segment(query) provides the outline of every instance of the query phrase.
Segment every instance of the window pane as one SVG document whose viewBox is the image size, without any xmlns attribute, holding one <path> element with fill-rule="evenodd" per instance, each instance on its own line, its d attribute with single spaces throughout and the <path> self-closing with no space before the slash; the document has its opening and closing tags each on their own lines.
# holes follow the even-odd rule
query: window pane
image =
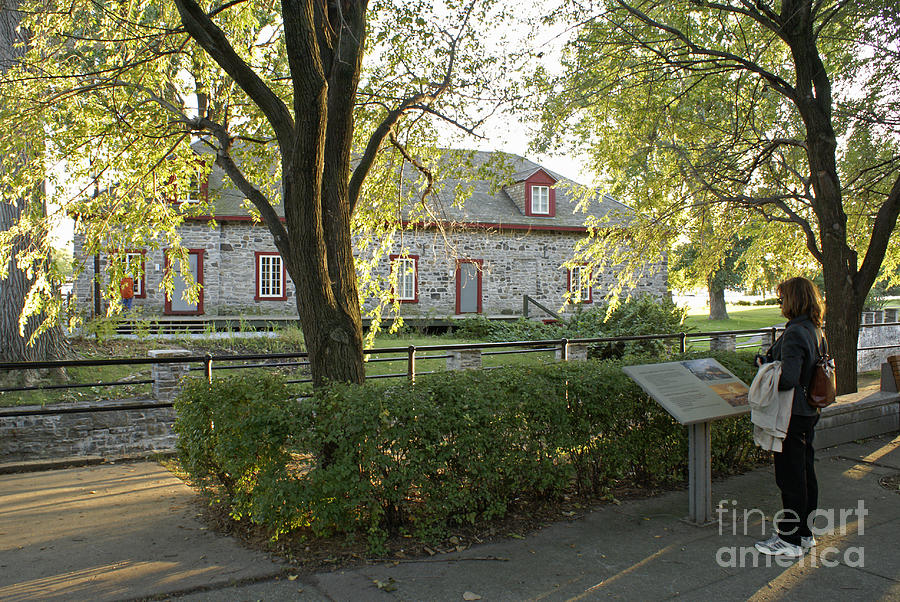
<svg viewBox="0 0 900 602">
<path fill-rule="evenodd" d="M 200 201 L 200 181 L 198 173 L 191 174 L 191 176 L 186 189 L 180 200 L 185 203 L 196 203 Z"/>
<path fill-rule="evenodd" d="M 258 268 L 259 278 L 259 285 L 258 296 L 263 297 L 283 297 L 282 258 L 278 255 L 260 255 Z"/>
<path fill-rule="evenodd" d="M 143 255 L 139 253 L 127 253 L 125 259 L 125 271 L 126 275 L 131 276 L 134 282 L 133 291 L 135 296 L 140 296 L 143 294 L 142 289 L 143 274 L 142 265 Z"/>
<path fill-rule="evenodd" d="M 574 266 L 571 270 L 571 292 L 574 293 L 576 298 L 582 301 L 590 301 L 590 290 L 589 283 L 585 277 L 584 266 Z"/>
<path fill-rule="evenodd" d="M 415 260 L 410 258 L 395 259 L 395 266 L 397 278 L 397 297 L 401 300 L 415 300 Z"/>
<path fill-rule="evenodd" d="M 532 213 L 543 214 L 549 214 L 549 187 L 545 186 L 532 186 Z"/>
</svg>

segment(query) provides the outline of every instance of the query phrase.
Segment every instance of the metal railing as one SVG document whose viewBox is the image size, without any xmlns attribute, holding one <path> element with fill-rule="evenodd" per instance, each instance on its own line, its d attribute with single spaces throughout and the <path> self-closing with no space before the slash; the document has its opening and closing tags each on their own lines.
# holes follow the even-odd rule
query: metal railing
<svg viewBox="0 0 900 602">
<path fill-rule="evenodd" d="M 563 359 L 567 358 L 569 345 L 649 341 L 678 340 L 679 351 L 683 353 L 690 348 L 689 342 L 711 341 L 728 337 L 735 337 L 735 348 L 758 347 L 772 342 L 784 327 L 770 327 L 762 329 L 719 331 L 570 339 L 549 339 L 541 340 L 388 347 L 363 350 L 369 364 L 406 362 L 406 371 L 367 376 L 367 379 L 404 378 L 414 380 L 416 376 L 436 372 L 417 370 L 418 361 L 450 358 L 453 351 L 481 350 L 483 356 L 492 356 L 559 351 Z M 175 364 L 193 364 L 189 371 L 203 371 L 210 382 L 215 371 L 261 368 L 297 368 L 309 365 L 307 352 L 289 353 L 215 355 L 209 354 L 177 357 L 42 361 L 38 362 L 0 362 L 0 371 L 37 370 L 76 367 L 95 367 L 119 365 L 133 366 Z M 172 407 L 172 402 L 159 402 L 114 404 L 101 406 L 72 408 L 55 406 L 35 409 L 0 408 L 0 417 Z M 153 380 L 144 380 L 40 385 L 0 388 L 0 393 L 86 388 L 112 387 L 153 384 Z M 894 345 L 859 347 L 859 351 L 893 348 L 900 348 L 899 342 Z M 900 322 L 884 324 L 867 324 L 860 327 L 900 326 Z M 311 377 L 287 381 L 291 383 L 312 383 Z"/>
<path fill-rule="evenodd" d="M 556 312 L 552 311 L 535 299 L 528 295 L 523 295 L 523 318 L 530 318 L 530 305 L 532 304 L 550 316 L 552 319 L 559 320 L 561 316 Z"/>
</svg>

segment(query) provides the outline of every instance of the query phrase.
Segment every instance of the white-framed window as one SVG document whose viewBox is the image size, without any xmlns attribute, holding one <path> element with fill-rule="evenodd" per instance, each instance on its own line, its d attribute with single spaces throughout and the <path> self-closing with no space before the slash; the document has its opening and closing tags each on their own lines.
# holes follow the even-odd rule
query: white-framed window
<svg viewBox="0 0 900 602">
<path fill-rule="evenodd" d="M 396 278 L 395 293 L 397 300 L 404 302 L 416 302 L 418 299 L 417 282 L 417 268 L 418 256 L 391 256 L 392 270 Z"/>
<path fill-rule="evenodd" d="M 569 291 L 572 296 L 572 300 L 576 302 L 589 303 L 592 301 L 592 292 L 590 278 L 590 271 L 587 266 L 577 265 L 570 268 L 569 273 Z"/>
<path fill-rule="evenodd" d="M 282 257 L 276 253 L 260 252 L 256 254 L 256 265 L 257 281 L 256 300 L 266 299 L 270 300 L 275 299 L 282 300 L 286 299 L 284 269 Z"/>
<path fill-rule="evenodd" d="M 183 193 L 179 195 L 179 201 L 183 203 L 199 203 L 202 199 L 202 193 L 200 179 L 198 173 L 194 171 L 189 180 L 186 189 Z"/>
<path fill-rule="evenodd" d="M 531 213 L 539 215 L 550 215 L 550 187 L 541 185 L 531 185 Z"/>
<path fill-rule="evenodd" d="M 144 262 L 145 258 L 143 253 L 137 252 L 125 252 L 125 264 L 124 269 L 126 275 L 132 277 L 133 281 L 133 291 L 135 297 L 144 297 Z"/>
</svg>

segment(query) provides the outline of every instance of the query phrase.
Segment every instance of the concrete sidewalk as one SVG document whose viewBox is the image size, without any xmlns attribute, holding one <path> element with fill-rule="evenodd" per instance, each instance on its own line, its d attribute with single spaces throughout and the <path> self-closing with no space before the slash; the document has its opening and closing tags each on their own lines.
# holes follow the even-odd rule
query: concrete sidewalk
<svg viewBox="0 0 900 602">
<path fill-rule="evenodd" d="M 275 600 L 577 600 L 602 598 L 716 600 L 834 599 L 900 600 L 900 495 L 879 485 L 882 478 L 900 474 L 900 437 L 882 437 L 820 451 L 817 465 L 823 509 L 833 510 L 829 532 L 820 536 L 817 550 L 800 561 L 776 561 L 755 552 L 753 542 L 769 534 L 771 514 L 781 507 L 771 467 L 713 483 L 713 500 L 725 500 L 718 524 L 698 527 L 683 522 L 688 502 L 685 490 L 654 498 L 611 505 L 556 523 L 526 538 L 472 547 L 465 552 L 307 575 L 205 529 L 189 503 L 194 493 L 155 462 L 0 475 L 0 600 L 94 599 Z M 760 509 L 767 514 L 765 528 L 760 513 L 751 513 L 749 522 L 743 522 L 744 509 Z M 827 515 L 816 524 L 826 528 Z"/>
</svg>

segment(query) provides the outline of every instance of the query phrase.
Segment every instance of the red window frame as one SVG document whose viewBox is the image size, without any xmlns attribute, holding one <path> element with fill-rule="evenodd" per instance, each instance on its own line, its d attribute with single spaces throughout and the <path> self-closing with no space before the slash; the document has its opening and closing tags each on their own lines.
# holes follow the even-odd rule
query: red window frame
<svg viewBox="0 0 900 602">
<path fill-rule="evenodd" d="M 461 309 L 461 273 L 460 266 L 465 263 L 477 264 L 476 276 L 477 274 L 477 311 L 474 313 L 481 314 L 483 311 L 482 286 L 483 260 L 479 259 L 458 259 L 455 272 L 456 288 L 456 302 L 455 313 L 458 315 L 462 314 Z"/>
<path fill-rule="evenodd" d="M 592 297 L 593 289 L 592 285 L 590 284 L 592 279 L 592 271 L 588 271 L 587 278 L 588 278 L 587 295 L 586 299 L 582 298 L 578 290 L 573 289 L 572 269 L 578 268 L 582 272 L 587 268 L 587 264 L 580 264 L 567 270 L 567 291 L 576 296 L 573 301 L 570 297 L 570 302 L 587 304 L 592 303 L 593 299 Z M 585 279 L 582 273 L 581 280 Z"/>
<path fill-rule="evenodd" d="M 175 175 L 170 176 L 164 188 L 164 197 L 167 202 L 174 204 L 194 204 L 200 202 L 208 202 L 209 172 L 201 176 L 200 171 L 203 163 L 198 161 L 197 165 L 198 185 L 200 197 L 197 201 L 183 201 L 179 200 L 178 186 Z M 168 195 L 170 190 L 171 196 Z"/>
<path fill-rule="evenodd" d="M 203 262 L 205 253 L 205 249 L 199 248 L 190 248 L 185 250 L 190 254 L 194 254 L 198 256 L 197 267 L 197 283 L 201 285 L 198 298 L 197 310 L 193 311 L 173 311 L 171 308 L 171 299 L 167 291 L 165 295 L 164 310 L 164 314 L 169 315 L 204 315 L 204 275 Z M 168 273 L 171 264 L 168 249 L 164 252 L 165 272 L 163 273 Z"/>
<path fill-rule="evenodd" d="M 129 249 L 124 252 L 126 259 L 126 268 L 127 266 L 127 257 L 130 255 L 140 255 L 140 260 L 141 274 L 139 279 L 134 280 L 135 287 L 134 298 L 146 298 L 146 249 Z"/>
<path fill-rule="evenodd" d="M 541 217 L 555 217 L 556 209 L 556 190 L 554 185 L 557 181 L 541 169 L 525 180 L 525 212 L 526 216 Z M 548 187 L 548 213 L 535 213 L 532 208 L 532 188 L 535 186 L 541 186 Z"/>
<path fill-rule="evenodd" d="M 395 289 L 394 281 L 392 278 L 392 288 L 391 293 L 392 299 L 402 303 L 419 303 L 418 275 L 419 271 L 418 265 L 419 259 L 419 255 L 405 255 L 393 254 L 389 256 L 391 271 L 393 274 L 395 261 L 408 259 L 414 261 L 413 276 L 413 288 L 414 294 L 413 298 L 407 299 L 399 298 Z M 395 283 L 399 284 L 399 280 Z"/>
<path fill-rule="evenodd" d="M 254 256 L 255 268 L 255 301 L 283 301 L 287 300 L 286 270 L 284 261 L 279 252 L 255 252 Z M 278 296 L 262 296 L 260 290 L 261 278 L 260 269 L 260 258 L 266 256 L 277 256 L 281 261 L 281 287 L 282 295 Z"/>
</svg>

